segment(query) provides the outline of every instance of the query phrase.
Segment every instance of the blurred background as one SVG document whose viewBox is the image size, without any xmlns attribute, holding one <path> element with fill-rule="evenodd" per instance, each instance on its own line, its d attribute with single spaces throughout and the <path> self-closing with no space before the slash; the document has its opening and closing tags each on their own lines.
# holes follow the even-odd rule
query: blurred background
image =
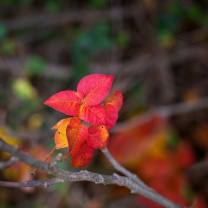
<svg viewBox="0 0 208 208">
<path fill-rule="evenodd" d="M 111 137 L 109 149 L 113 156 L 124 166 L 141 177 L 143 181 L 173 202 L 183 205 L 197 204 L 202 208 L 207 207 L 208 193 L 208 169 L 206 162 L 208 147 L 208 17 L 208 0 L 202 0 L 98 0 L 70 0 L 0 0 L 0 137 L 9 143 L 18 146 L 24 151 L 39 159 L 43 159 L 54 146 L 53 136 L 55 132 L 49 129 L 66 116 L 42 103 L 55 93 L 65 90 L 76 90 L 77 83 L 84 76 L 93 73 L 111 74 L 115 75 L 112 91 L 119 89 L 124 95 L 124 103 L 119 115 L 118 123 L 111 131 Z M 25 188 L 20 189 L 0 187 L 0 208 L 65 208 L 69 207 L 78 208 L 124 208 L 128 207 L 155 208 L 161 207 L 146 199 L 132 194 L 126 189 L 121 187 L 98 185 L 86 182 L 66 184 L 59 184 L 46 189 L 36 188 Z M 19 162 L 9 168 L 0 171 L 0 180 L 15 181 L 22 181 L 35 179 L 42 180 L 50 177 L 39 170 L 35 176 L 30 175 L 31 168 Z M 85 169 L 104 174 L 111 174 L 116 172 L 99 151 L 96 151 L 92 161 Z M 80 170 L 71 167 L 69 161 L 59 165 L 60 167 L 72 171 Z M 10 155 L 0 152 L 1 161 L 7 160 Z M 59 152 L 65 154 L 68 150 L 62 149 L 54 153 L 53 157 Z"/>
</svg>

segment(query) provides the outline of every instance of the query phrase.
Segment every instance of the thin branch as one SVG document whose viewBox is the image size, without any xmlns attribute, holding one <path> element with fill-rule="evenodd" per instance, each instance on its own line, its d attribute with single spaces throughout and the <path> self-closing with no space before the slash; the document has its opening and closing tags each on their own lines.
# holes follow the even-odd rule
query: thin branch
<svg viewBox="0 0 208 208">
<path fill-rule="evenodd" d="M 60 183 L 63 183 L 64 181 L 58 178 L 52 178 L 52 179 L 41 181 L 32 181 L 16 182 L 0 181 L 0 186 L 7 187 L 17 187 L 15 188 L 22 187 L 41 187 L 46 188 L 53 185 Z"/>
<path fill-rule="evenodd" d="M 117 124 L 117 125 L 110 131 L 114 133 L 117 132 L 124 131 L 137 125 L 141 122 L 145 122 L 144 121 L 149 119 L 151 116 L 156 115 L 160 115 L 164 117 L 169 117 L 183 114 L 195 111 L 202 109 L 208 108 L 208 97 L 205 97 L 193 102 L 186 102 L 178 103 L 170 105 L 158 107 L 152 110 L 139 115 L 130 120 L 120 123 Z"/>
<path fill-rule="evenodd" d="M 163 116 L 168 117 L 175 115 L 178 115 L 194 111 L 206 108 L 208 108 L 208 97 L 203 97 L 205 98 L 202 98 L 193 102 L 186 102 L 175 104 L 168 106 L 159 108 L 158 110 Z"/>
<path fill-rule="evenodd" d="M 187 175 L 192 184 L 196 184 L 198 182 L 202 181 L 204 184 L 204 179 L 207 178 L 208 172 L 208 162 L 207 160 L 203 160 L 203 161 L 197 163 L 190 167 L 187 172 Z"/>
<path fill-rule="evenodd" d="M 7 161 L 3 162 L 0 162 L 0 170 L 3 169 L 7 168 L 11 166 L 18 161 L 18 158 L 12 157 Z"/>
<path fill-rule="evenodd" d="M 140 186 L 144 188 L 145 189 L 149 190 L 149 192 L 152 192 L 152 197 L 156 197 L 156 198 L 160 197 L 158 193 L 154 190 L 146 185 L 137 175 L 132 173 L 118 163 L 113 157 L 110 153 L 108 149 L 106 148 L 102 149 L 101 150 L 106 157 L 116 170 L 120 172 L 129 178 L 130 178 L 136 183 Z M 161 200 L 163 200 L 162 198 Z"/>
<path fill-rule="evenodd" d="M 106 157 L 116 170 L 128 177 L 132 179 L 141 186 L 147 188 L 147 187 L 143 182 L 141 179 L 139 179 L 137 175 L 132 173 L 118 163 L 113 157 L 110 153 L 108 149 L 106 148 L 102 149 L 101 150 Z"/>
<path fill-rule="evenodd" d="M 51 164 L 48 164 L 38 160 L 25 153 L 24 153 L 17 148 L 8 144 L 1 139 L 0 140 L 0 150 L 8 152 L 14 156 L 15 157 L 19 158 L 19 160 L 29 165 L 42 170 L 48 173 L 57 177 L 65 182 L 78 181 L 89 181 L 93 182 L 97 184 L 112 184 L 120 186 L 124 186 L 130 189 L 131 193 L 133 193 L 141 195 L 167 208 L 183 208 L 183 207 L 172 202 L 158 194 L 153 192 L 146 188 L 140 185 L 130 178 L 122 176 L 120 176 L 117 174 L 113 174 L 112 176 L 99 174 L 90 172 L 85 170 L 76 173 L 63 170 L 56 167 L 57 162 L 61 161 L 61 155 L 58 155 Z"/>
</svg>

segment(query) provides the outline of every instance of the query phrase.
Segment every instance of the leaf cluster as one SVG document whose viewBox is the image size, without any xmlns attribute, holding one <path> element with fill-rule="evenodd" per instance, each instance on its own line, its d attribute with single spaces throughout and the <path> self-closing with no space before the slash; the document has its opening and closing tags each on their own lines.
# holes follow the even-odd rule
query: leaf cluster
<svg viewBox="0 0 208 208">
<path fill-rule="evenodd" d="M 113 75 L 92 74 L 85 77 L 80 81 L 77 87 L 77 92 L 68 90 L 59 92 L 55 94 L 46 101 L 45 104 L 68 115 L 73 116 L 60 121 L 51 129 L 57 129 L 54 139 L 56 144 L 56 149 L 68 147 L 69 149 L 67 156 L 72 156 L 71 166 L 75 167 L 82 167 L 88 164 L 91 160 L 95 149 L 101 149 L 106 147 L 109 142 L 109 135 L 108 131 L 115 125 L 118 118 L 118 112 L 122 105 L 123 97 L 122 93 L 118 90 L 109 95 L 108 95 L 112 85 Z M 87 122 L 91 124 L 89 127 L 81 123 L 83 121 Z M 103 104 L 100 103 L 104 100 Z"/>
</svg>

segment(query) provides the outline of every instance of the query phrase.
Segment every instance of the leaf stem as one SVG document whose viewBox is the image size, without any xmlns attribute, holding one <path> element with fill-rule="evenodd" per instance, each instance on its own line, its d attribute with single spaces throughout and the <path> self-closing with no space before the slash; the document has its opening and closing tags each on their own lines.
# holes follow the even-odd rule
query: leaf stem
<svg viewBox="0 0 208 208">
<path fill-rule="evenodd" d="M 55 150 L 56 148 L 56 146 L 54 146 L 54 147 L 51 151 L 42 161 L 45 162 L 52 154 Z M 37 167 L 36 169 L 35 169 L 31 171 L 31 175 L 35 175 L 35 174 L 38 169 Z"/>
</svg>

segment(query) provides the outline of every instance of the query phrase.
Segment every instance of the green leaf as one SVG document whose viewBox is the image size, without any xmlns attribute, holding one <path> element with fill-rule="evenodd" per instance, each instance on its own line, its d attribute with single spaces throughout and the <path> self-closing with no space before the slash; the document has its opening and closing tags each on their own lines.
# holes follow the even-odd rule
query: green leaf
<svg viewBox="0 0 208 208">
<path fill-rule="evenodd" d="M 1 47 L 1 52 L 5 55 L 12 55 L 14 52 L 16 47 L 15 42 L 14 42 L 11 40 L 7 40 L 5 41 L 4 41 Z"/>
<path fill-rule="evenodd" d="M 39 76 L 43 74 L 46 66 L 47 64 L 42 58 L 37 56 L 32 56 L 34 57 L 30 57 L 27 62 L 26 67 L 26 71 L 29 75 L 34 76 Z"/>
<path fill-rule="evenodd" d="M 4 39 L 7 35 L 7 31 L 6 27 L 2 24 L 0 24 L 0 40 Z"/>
<path fill-rule="evenodd" d="M 117 45 L 121 47 L 122 48 L 128 47 L 127 46 L 129 42 L 129 37 L 127 33 L 123 31 L 123 32 L 118 33 L 118 34 L 115 40 L 116 40 Z"/>
<path fill-rule="evenodd" d="M 30 82 L 24 79 L 17 79 L 13 81 L 12 86 L 13 91 L 17 97 L 23 100 L 26 100 L 35 98 L 37 95 L 37 91 L 36 93 L 35 87 L 34 89 Z"/>
<path fill-rule="evenodd" d="M 168 134 L 168 145 L 167 143 L 168 146 L 173 148 L 177 148 L 179 144 L 181 141 L 180 137 L 178 136 L 174 130 L 170 130 Z"/>
<path fill-rule="evenodd" d="M 59 2 L 51 1 L 52 0 L 48 1 L 45 3 L 45 8 L 48 12 L 52 14 L 56 14 L 60 12 L 61 9 L 60 6 Z"/>
<path fill-rule="evenodd" d="M 100 1 L 96 0 L 89 0 L 88 5 L 93 8 L 99 9 L 103 9 L 103 8 L 107 7 L 108 3 L 109 5 L 109 0 L 98 0 Z"/>
<path fill-rule="evenodd" d="M 87 31 L 77 31 L 77 29 L 74 33 L 75 37 L 73 43 L 73 44 L 70 49 L 71 55 L 72 58 L 75 71 L 75 74 L 82 76 L 89 74 L 89 64 L 92 58 L 104 51 L 108 51 L 112 49 L 114 47 L 114 43 L 111 37 L 110 30 L 110 25 L 106 23 L 98 23 L 100 24 L 96 24 L 91 28 Z"/>
</svg>

